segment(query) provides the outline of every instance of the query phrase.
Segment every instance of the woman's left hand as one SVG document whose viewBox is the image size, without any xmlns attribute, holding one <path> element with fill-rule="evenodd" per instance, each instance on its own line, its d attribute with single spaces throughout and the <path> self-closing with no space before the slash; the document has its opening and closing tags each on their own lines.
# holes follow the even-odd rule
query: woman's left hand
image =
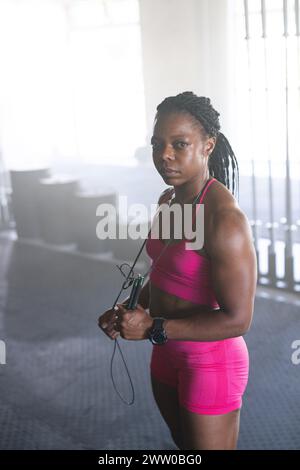
<svg viewBox="0 0 300 470">
<path fill-rule="evenodd" d="M 118 317 L 115 323 L 114 329 L 120 332 L 120 336 L 124 339 L 129 340 L 141 340 L 148 339 L 149 330 L 150 330 L 153 324 L 153 319 L 139 303 L 135 310 L 128 310 L 122 304 L 117 304 L 118 310 L 115 311 Z"/>
</svg>

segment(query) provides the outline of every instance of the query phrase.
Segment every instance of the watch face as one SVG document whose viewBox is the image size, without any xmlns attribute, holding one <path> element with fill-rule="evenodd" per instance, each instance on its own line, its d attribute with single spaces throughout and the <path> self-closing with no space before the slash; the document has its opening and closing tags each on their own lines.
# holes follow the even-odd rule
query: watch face
<svg viewBox="0 0 300 470">
<path fill-rule="evenodd" d="M 153 343 L 158 344 L 163 344 L 166 340 L 166 336 L 163 331 L 155 330 L 152 335 L 152 339 Z"/>
</svg>

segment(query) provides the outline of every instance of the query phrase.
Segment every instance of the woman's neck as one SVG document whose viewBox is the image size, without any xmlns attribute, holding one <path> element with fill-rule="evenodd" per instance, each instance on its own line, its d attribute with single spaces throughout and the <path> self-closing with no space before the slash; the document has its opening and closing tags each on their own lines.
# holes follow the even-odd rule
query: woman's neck
<svg viewBox="0 0 300 470">
<path fill-rule="evenodd" d="M 204 177 L 199 179 L 194 185 L 189 184 L 187 187 L 176 187 L 174 188 L 175 192 L 174 194 L 175 194 L 174 198 L 172 199 L 172 203 L 184 204 L 188 204 L 193 202 L 195 198 L 202 190 L 207 182 L 210 178 L 209 174 Z"/>
</svg>

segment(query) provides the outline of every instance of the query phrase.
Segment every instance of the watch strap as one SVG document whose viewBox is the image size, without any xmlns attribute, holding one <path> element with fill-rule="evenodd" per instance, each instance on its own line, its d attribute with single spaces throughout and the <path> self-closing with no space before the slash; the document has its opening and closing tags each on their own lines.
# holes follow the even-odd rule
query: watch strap
<svg viewBox="0 0 300 470">
<path fill-rule="evenodd" d="M 165 320 L 165 318 L 161 317 L 155 317 L 153 323 L 152 329 L 150 330 L 159 330 L 163 329 L 163 323 Z"/>
</svg>

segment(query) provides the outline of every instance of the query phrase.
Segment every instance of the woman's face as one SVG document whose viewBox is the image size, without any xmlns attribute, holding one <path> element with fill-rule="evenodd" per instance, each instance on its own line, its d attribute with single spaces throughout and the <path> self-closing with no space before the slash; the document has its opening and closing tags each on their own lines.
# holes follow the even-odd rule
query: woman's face
<svg viewBox="0 0 300 470">
<path fill-rule="evenodd" d="M 177 186 L 192 180 L 202 178 L 208 173 L 207 167 L 209 154 L 212 152 L 215 144 L 215 138 L 205 138 L 201 124 L 192 116 L 186 113 L 177 112 L 167 113 L 159 116 L 155 124 L 152 138 L 151 139 L 153 161 L 156 168 L 166 183 L 170 185 Z"/>
</svg>

